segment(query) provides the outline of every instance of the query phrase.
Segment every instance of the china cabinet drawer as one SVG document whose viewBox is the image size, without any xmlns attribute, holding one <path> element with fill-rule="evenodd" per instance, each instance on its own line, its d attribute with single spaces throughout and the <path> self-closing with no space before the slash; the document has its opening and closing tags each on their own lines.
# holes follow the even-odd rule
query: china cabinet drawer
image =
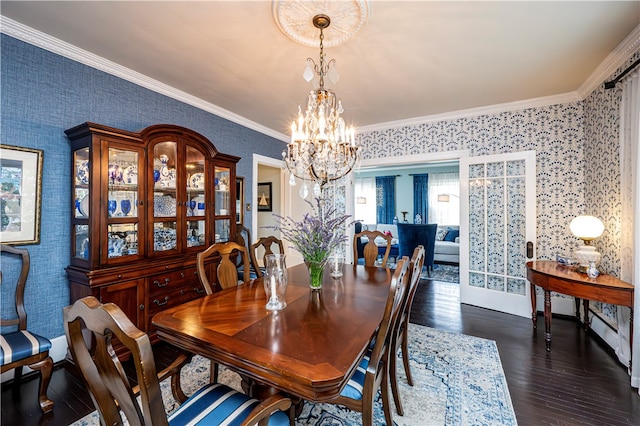
<svg viewBox="0 0 640 426">
<path fill-rule="evenodd" d="M 174 290 L 170 292 L 154 296 L 149 296 L 148 310 L 147 313 L 149 320 L 157 313 L 168 308 L 179 305 L 186 302 L 204 295 L 204 290 L 201 284 L 197 283 L 198 284 L 189 285 Z"/>
<path fill-rule="evenodd" d="M 199 284 L 196 267 L 180 270 L 172 271 L 148 277 L 148 287 L 149 297 L 166 293 L 174 290 L 187 284 Z"/>
</svg>

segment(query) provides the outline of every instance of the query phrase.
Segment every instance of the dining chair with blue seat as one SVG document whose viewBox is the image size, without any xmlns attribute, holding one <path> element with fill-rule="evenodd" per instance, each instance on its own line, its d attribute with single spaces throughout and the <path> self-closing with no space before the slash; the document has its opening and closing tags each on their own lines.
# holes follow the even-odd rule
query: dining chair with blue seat
<svg viewBox="0 0 640 426">
<path fill-rule="evenodd" d="M 5 276 L 10 275 L 9 269 L 15 270 L 16 284 L 12 290 L 14 297 L 15 316 L 7 317 L 3 316 L 0 322 L 2 330 L 0 337 L 0 371 L 4 373 L 14 369 L 13 385 L 19 390 L 24 365 L 40 372 L 39 404 L 43 414 L 52 411 L 55 403 L 46 396 L 51 377 L 53 365 L 52 359 L 49 355 L 49 350 L 52 345 L 48 339 L 28 330 L 27 315 L 24 304 L 25 287 L 30 269 L 30 257 L 27 249 L 20 249 L 5 245 L 0 245 L 3 269 L 0 273 L 0 285 L 4 282 Z M 8 306 L 10 302 L 5 298 L 2 302 Z M 9 292 L 2 291 L 7 295 Z"/>
<path fill-rule="evenodd" d="M 415 248 L 420 245 L 424 246 L 425 256 L 424 265 L 430 278 L 434 265 L 434 255 L 435 241 L 437 230 L 437 224 L 408 224 L 400 223 L 397 225 L 398 231 L 399 256 L 412 256 Z"/>
<path fill-rule="evenodd" d="M 390 362 L 389 370 L 392 393 L 397 412 L 401 417 L 404 413 L 398 388 L 397 367 L 397 354 L 399 349 L 401 349 L 403 364 L 409 386 L 413 386 L 413 380 L 410 368 L 408 343 L 409 337 L 408 332 L 411 309 L 416 292 L 420 279 L 425 256 L 425 251 L 423 246 L 418 246 L 414 250 L 410 263 L 409 270 L 409 284 L 403 301 L 398 320 L 394 325 L 394 329 L 392 332 L 392 342 L 389 348 L 391 352 L 389 356 Z"/>
<path fill-rule="evenodd" d="M 156 371 L 152 348 L 148 335 L 137 328 L 116 304 L 110 303 L 102 304 L 95 297 L 89 296 L 78 300 L 71 306 L 64 308 L 64 328 L 70 352 L 83 377 L 101 419 L 101 424 L 122 425 L 121 412 L 131 425 L 213 425 L 228 424 L 285 426 L 290 424 L 289 415 L 285 411 L 291 407 L 291 400 L 277 393 L 261 402 L 223 384 L 209 383 L 183 402 L 177 410 L 167 417 Z M 114 337 L 131 351 L 138 383 L 137 389 L 133 388 L 118 358 L 114 356 L 111 342 Z M 94 354 L 87 348 L 82 330 L 89 330 L 96 342 Z M 139 403 L 135 398 L 139 392 Z"/>
<path fill-rule="evenodd" d="M 362 425 L 367 426 L 373 425 L 373 408 L 379 391 L 381 392 L 383 408 L 386 424 L 393 425 L 393 421 L 388 391 L 389 385 L 389 361 L 392 332 L 397 321 L 399 321 L 404 296 L 408 288 L 408 276 L 409 258 L 404 256 L 397 264 L 391 282 L 383 316 L 380 324 L 372 339 L 372 344 L 338 397 L 331 399 L 326 402 L 345 406 L 349 409 L 362 413 Z"/>
</svg>

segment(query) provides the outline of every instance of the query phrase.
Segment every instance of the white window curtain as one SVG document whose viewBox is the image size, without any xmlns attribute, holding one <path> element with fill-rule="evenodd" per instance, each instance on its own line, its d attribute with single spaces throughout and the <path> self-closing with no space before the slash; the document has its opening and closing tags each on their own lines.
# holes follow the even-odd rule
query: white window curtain
<svg viewBox="0 0 640 426">
<path fill-rule="evenodd" d="M 429 178 L 428 182 L 429 190 L 429 223 L 435 223 L 439 225 L 459 225 L 460 219 L 459 176 L 459 172 L 452 172 L 448 173 L 429 173 Z"/>
<path fill-rule="evenodd" d="M 640 72 L 636 71 L 624 80 L 620 110 L 620 141 L 621 197 L 622 210 L 621 217 L 621 267 L 620 278 L 638 287 L 640 280 L 640 237 L 640 174 L 638 168 L 640 164 L 640 152 L 638 148 L 640 131 Z M 633 325 L 634 330 L 630 330 L 630 309 L 618 306 L 618 345 L 615 349 L 619 360 L 626 365 L 631 357 L 630 342 L 630 336 L 633 332 L 635 347 L 632 356 L 631 386 L 640 388 L 640 340 L 640 318 L 636 318 Z M 640 291 L 635 291 L 635 298 L 634 305 L 637 313 L 640 306 Z"/>
<path fill-rule="evenodd" d="M 354 212 L 355 215 L 354 220 L 359 220 L 366 224 L 376 224 L 376 192 L 375 177 L 365 177 L 363 178 L 356 178 L 355 183 L 355 192 L 356 202 Z"/>
</svg>

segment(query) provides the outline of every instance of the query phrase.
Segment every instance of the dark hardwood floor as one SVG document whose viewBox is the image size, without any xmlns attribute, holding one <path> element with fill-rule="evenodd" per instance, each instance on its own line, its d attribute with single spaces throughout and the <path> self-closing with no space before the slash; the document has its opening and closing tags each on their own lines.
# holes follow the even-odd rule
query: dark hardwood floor
<svg viewBox="0 0 640 426">
<path fill-rule="evenodd" d="M 542 327 L 534 334 L 530 320 L 459 303 L 459 287 L 455 284 L 426 280 L 421 283 L 413 305 L 411 322 L 449 331 L 496 340 L 519 425 L 640 425 L 640 397 L 635 389 L 630 387 L 626 369 L 618 363 L 608 348 L 593 333 L 586 333 L 571 319 L 554 317 L 552 352 L 546 353 Z M 56 404 L 52 414 L 42 415 L 36 402 L 38 379 L 28 380 L 16 389 L 3 384 L 1 398 L 2 414 L 1 425 L 67 425 L 94 410 L 92 402 L 80 380 L 61 366 L 57 366 L 50 385 L 48 395 Z M 157 364 L 161 367 L 175 355 L 169 347 L 159 345 L 156 350 Z"/>
</svg>

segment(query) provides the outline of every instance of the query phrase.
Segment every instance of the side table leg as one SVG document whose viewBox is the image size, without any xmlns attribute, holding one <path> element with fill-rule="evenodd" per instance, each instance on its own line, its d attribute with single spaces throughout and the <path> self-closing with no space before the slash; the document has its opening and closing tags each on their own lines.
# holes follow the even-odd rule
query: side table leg
<svg viewBox="0 0 640 426">
<path fill-rule="evenodd" d="M 550 353 L 551 337 L 551 307 L 550 290 L 544 289 L 544 308 L 545 330 L 545 336 L 546 350 Z"/>
<path fill-rule="evenodd" d="M 629 369 L 630 371 L 632 367 L 633 351 L 633 337 L 634 331 L 633 326 L 634 314 L 634 310 L 632 306 L 630 309 L 630 354 L 629 365 Z"/>
<path fill-rule="evenodd" d="M 584 310 L 583 319 L 584 330 L 587 331 L 590 325 L 589 316 L 588 318 L 589 304 L 589 300 L 587 299 L 583 299 L 583 306 Z"/>
<path fill-rule="evenodd" d="M 577 324 L 578 329 L 580 326 L 580 298 L 576 297 L 574 297 L 575 309 L 575 315 L 578 326 Z"/>
<path fill-rule="evenodd" d="M 532 310 L 532 317 L 533 329 L 536 330 L 537 328 L 537 313 L 536 300 L 536 296 L 535 285 L 532 283 L 530 283 L 530 294 Z"/>
</svg>

